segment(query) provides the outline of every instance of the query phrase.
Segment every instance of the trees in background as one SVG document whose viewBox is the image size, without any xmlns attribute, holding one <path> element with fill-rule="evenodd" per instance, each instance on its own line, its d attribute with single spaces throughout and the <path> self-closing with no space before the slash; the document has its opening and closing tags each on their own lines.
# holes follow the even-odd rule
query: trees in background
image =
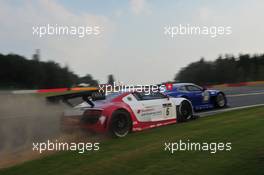
<svg viewBox="0 0 264 175">
<path fill-rule="evenodd" d="M 39 60 L 39 56 L 34 55 L 32 60 L 28 60 L 21 56 L 13 54 L 5 55 L 0 54 L 0 88 L 5 89 L 28 89 L 47 88 L 51 88 L 70 87 L 83 81 L 88 84 L 93 85 L 97 85 L 97 81 L 93 79 L 91 75 L 87 75 L 80 78 L 75 74 L 66 66 L 62 68 L 59 64 L 52 61 L 44 62 Z"/>
<path fill-rule="evenodd" d="M 57 63 L 52 61 L 45 62 L 41 61 L 38 53 L 34 55 L 32 60 L 28 60 L 21 56 L 13 54 L 5 55 L 0 54 L 0 88 L 5 89 L 27 89 L 50 88 L 71 87 L 80 83 L 90 84 L 88 85 L 93 86 L 98 85 L 98 81 L 93 79 L 93 78 L 90 74 L 80 77 L 69 70 L 68 66 L 62 67 Z M 202 58 L 199 61 L 191 63 L 186 67 L 182 68 L 175 77 L 175 82 L 192 82 L 197 84 L 204 85 L 227 83 L 235 83 L 240 82 L 264 80 L 264 55 L 255 55 L 251 56 L 247 54 L 237 56 L 225 55 L 225 57 L 220 56 L 214 61 L 207 61 Z M 108 84 L 114 84 L 114 77 L 111 73 L 108 77 Z"/>
<path fill-rule="evenodd" d="M 191 63 L 186 67 L 182 68 L 179 72 L 175 77 L 175 81 L 180 82 L 191 82 L 202 85 L 218 84 L 227 83 L 233 83 L 249 81 L 253 81 L 264 80 L 264 55 L 255 55 L 251 56 L 247 54 L 239 55 L 237 58 L 231 55 L 226 55 L 223 59 L 221 55 L 214 61 L 205 61 L 203 58 L 196 62 Z"/>
<path fill-rule="evenodd" d="M 113 85 L 115 81 L 114 78 L 115 77 L 111 74 L 109 75 L 108 76 L 108 82 L 107 83 L 111 85 Z"/>
<path fill-rule="evenodd" d="M 87 84 L 91 86 L 97 86 L 98 85 L 98 81 L 93 79 L 92 75 L 88 74 L 80 78 L 79 79 L 79 83 L 83 83 Z"/>
</svg>

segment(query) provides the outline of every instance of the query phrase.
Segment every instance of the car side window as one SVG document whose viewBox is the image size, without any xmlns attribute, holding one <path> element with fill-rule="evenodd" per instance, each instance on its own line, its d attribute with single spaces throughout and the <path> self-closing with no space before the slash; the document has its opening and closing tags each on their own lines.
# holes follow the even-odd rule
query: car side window
<svg viewBox="0 0 264 175">
<path fill-rule="evenodd" d="M 133 94 L 137 100 L 151 100 L 160 99 L 167 98 L 167 96 L 159 92 L 137 92 L 133 93 Z"/>
<path fill-rule="evenodd" d="M 132 93 L 132 94 L 138 101 L 141 100 L 141 96 L 140 93 L 136 92 Z"/>
<path fill-rule="evenodd" d="M 197 86 L 191 85 L 187 85 L 186 88 L 188 91 L 197 92 L 202 91 L 202 88 L 201 88 Z"/>
<path fill-rule="evenodd" d="M 187 91 L 186 87 L 184 86 L 180 86 L 178 89 L 178 91 L 185 92 Z"/>
</svg>

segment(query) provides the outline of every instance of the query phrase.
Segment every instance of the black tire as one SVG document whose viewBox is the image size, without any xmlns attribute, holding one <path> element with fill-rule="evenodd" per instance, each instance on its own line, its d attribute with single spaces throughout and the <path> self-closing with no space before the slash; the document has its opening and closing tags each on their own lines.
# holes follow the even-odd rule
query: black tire
<svg viewBox="0 0 264 175">
<path fill-rule="evenodd" d="M 192 105 L 187 100 L 183 100 L 178 108 L 177 117 L 177 121 L 180 122 L 184 122 L 190 119 L 192 119 L 193 115 Z"/>
<path fill-rule="evenodd" d="M 226 97 L 224 93 L 221 92 L 217 94 L 215 98 L 215 107 L 219 108 L 223 108 L 227 106 L 227 102 Z"/>
<path fill-rule="evenodd" d="M 119 138 L 124 137 L 130 132 L 132 127 L 132 122 L 129 113 L 123 110 L 116 110 L 112 115 L 109 128 L 110 135 L 113 137 Z"/>
</svg>

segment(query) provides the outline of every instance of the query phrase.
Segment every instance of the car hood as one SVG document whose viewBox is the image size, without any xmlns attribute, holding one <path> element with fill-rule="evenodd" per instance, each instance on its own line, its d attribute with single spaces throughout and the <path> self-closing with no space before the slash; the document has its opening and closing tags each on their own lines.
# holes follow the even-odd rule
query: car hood
<svg viewBox="0 0 264 175">
<path fill-rule="evenodd" d="M 205 90 L 208 92 L 212 95 L 215 95 L 221 91 L 217 90 Z"/>
</svg>

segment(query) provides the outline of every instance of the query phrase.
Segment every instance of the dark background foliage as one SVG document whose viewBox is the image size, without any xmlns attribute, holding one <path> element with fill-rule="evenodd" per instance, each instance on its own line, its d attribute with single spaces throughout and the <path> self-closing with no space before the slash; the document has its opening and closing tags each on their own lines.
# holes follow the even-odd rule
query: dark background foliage
<svg viewBox="0 0 264 175">
<path fill-rule="evenodd" d="M 0 54 L 0 88 L 5 89 L 29 89 L 46 88 L 50 88 L 71 87 L 80 83 L 86 83 L 92 85 L 96 85 L 98 84 L 97 80 L 94 80 L 91 75 L 87 74 L 85 77 L 80 77 L 71 71 L 69 69 L 67 66 L 63 67 L 57 63 L 52 61 L 44 62 L 39 60 L 38 56 L 33 55 L 33 59 L 30 60 L 18 55 L 12 54 L 4 55 Z"/>
<path fill-rule="evenodd" d="M 264 55 L 255 55 L 251 56 L 247 54 L 236 56 L 229 55 L 225 55 L 224 58 L 220 56 L 214 61 L 206 61 L 202 58 L 198 61 L 190 64 L 186 67 L 182 68 L 176 75 L 174 80 L 177 82 L 190 82 L 202 85 L 218 84 L 227 83 L 234 83 L 250 81 L 255 81 L 264 80 Z"/>
</svg>

